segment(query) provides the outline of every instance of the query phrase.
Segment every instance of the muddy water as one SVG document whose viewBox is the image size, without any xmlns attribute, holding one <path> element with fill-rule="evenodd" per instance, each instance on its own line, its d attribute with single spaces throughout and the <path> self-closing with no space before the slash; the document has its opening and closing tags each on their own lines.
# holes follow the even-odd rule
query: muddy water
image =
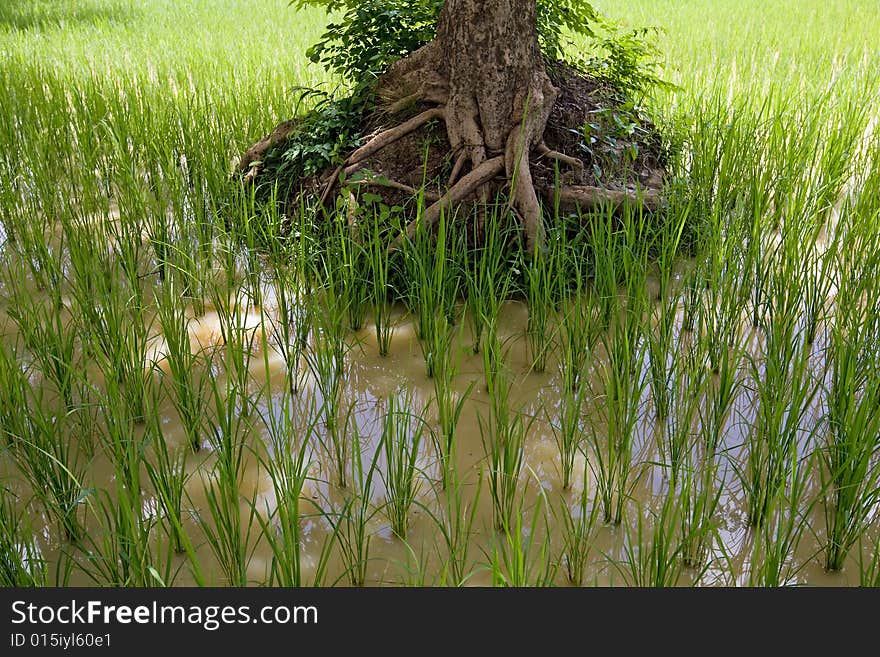
<svg viewBox="0 0 880 657">
<path fill-rule="evenodd" d="M 563 491 L 558 448 L 552 426 L 558 419 L 564 396 L 559 365 L 551 356 L 545 373 L 532 373 L 525 333 L 528 311 L 523 303 L 509 302 L 503 307 L 498 330 L 510 376 L 510 406 L 526 416 L 529 428 L 519 486 L 522 533 L 531 537 L 534 558 L 545 538 L 549 547 L 547 561 L 558 566 L 553 582 L 567 584 L 561 553 L 564 537 L 561 511 L 574 508 L 585 488 L 590 495 L 596 488 L 595 474 L 580 454 L 576 461 L 572 489 Z M 368 465 L 375 456 L 389 397 L 406 391 L 411 412 L 425 417 L 429 428 L 436 430 L 433 381 L 428 378 L 412 319 L 398 309 L 390 354 L 380 358 L 371 322 L 349 337 L 351 345 L 343 380 L 342 408 L 359 435 L 363 462 Z M 367 530 L 370 537 L 367 585 L 442 583 L 441 568 L 446 555 L 437 519 L 444 517 L 449 494 L 440 488 L 438 458 L 426 438 L 418 456 L 419 490 L 405 543 L 393 534 L 382 505 L 385 498 L 382 455 L 376 457 L 379 471 L 370 490 L 372 505 Z M 457 344 L 458 374 L 453 385 L 460 395 L 468 395 L 457 430 L 457 464 L 463 506 L 477 506 L 469 540 L 467 585 L 492 584 L 491 555 L 506 540 L 493 526 L 492 505 L 486 481 L 487 460 L 481 426 L 488 416 L 490 400 L 484 384 L 482 356 L 473 352 L 469 321 L 462 320 Z M 633 545 L 650 541 L 651 528 L 669 482 L 657 441 L 657 423 L 650 409 L 650 390 L 645 386 L 633 447 L 633 484 L 622 525 L 596 523 L 586 583 L 626 584 L 627 560 Z M 748 584 L 755 537 L 747 522 L 747 500 L 735 471 L 744 464 L 746 438 L 756 405 L 746 389 L 742 389 L 726 422 L 720 476 L 723 482 L 709 567 L 699 580 L 701 584 Z M 261 308 L 247 308 L 239 315 L 243 327 L 257 336 L 250 364 L 251 386 L 257 417 L 289 412 L 302 440 L 309 422 L 315 422 L 319 435 L 323 428 L 315 417 L 321 401 L 320 391 L 302 363 L 302 387 L 292 399 L 284 393 L 288 384 L 287 364 L 272 344 L 267 319 L 277 313 L 270 296 Z M 308 447 L 310 470 L 301 499 L 304 584 L 312 581 L 322 550 L 334 531 L 329 520 L 349 493 L 334 486 L 332 460 L 312 435 Z M 268 518 L 277 505 L 270 478 L 259 458 L 271 458 L 270 437 L 261 421 L 249 422 L 247 455 L 240 486 L 242 520 L 247 521 L 253 508 Z M 202 571 L 213 584 L 225 582 L 195 518 L 206 515 L 205 487 L 209 482 L 214 458 L 208 444 L 187 459 L 187 527 Z M 792 563 L 790 583 L 842 585 L 858 583 L 858 568 L 851 562 L 842 573 L 830 574 L 823 571 L 819 543 L 825 522 L 820 503 L 811 512 L 812 531 L 807 529 Z M 209 307 L 200 318 L 190 318 L 189 331 L 193 351 L 222 350 L 219 314 Z M 257 527 L 253 527 L 248 575 L 253 584 L 266 582 L 273 554 Z M 165 400 L 159 408 L 164 438 L 172 449 L 185 447 L 185 432 L 171 403 Z M 36 504 L 28 506 L 35 521 L 41 552 L 51 560 L 60 548 L 52 525 L 46 523 Z M 100 453 L 88 460 L 92 486 L 112 488 L 113 466 Z M 3 479 L 22 502 L 31 497 L 7 453 L 0 458 Z M 346 563 L 337 543 L 332 551 L 322 583 L 347 583 Z M 162 370 L 166 368 L 162 335 L 154 327 L 147 365 Z M 14 338 L 12 323 L 0 305 L 0 333 L 10 343 Z M 183 556 L 175 556 L 180 566 L 176 584 L 193 581 Z M 157 514 L 154 492 L 145 488 L 144 515 Z M 586 414 L 598 414 L 603 400 L 591 397 L 585 405 Z M 696 572 L 685 568 L 678 583 L 693 583 Z M 744 330 L 742 337 L 756 350 L 761 340 Z M 90 583 L 84 572 L 74 572 L 72 583 Z M 814 414 L 822 413 L 821 397 L 814 405 Z M 686 338 L 678 322 L 677 340 Z M 601 363 L 594 362 L 592 377 Z"/>
</svg>

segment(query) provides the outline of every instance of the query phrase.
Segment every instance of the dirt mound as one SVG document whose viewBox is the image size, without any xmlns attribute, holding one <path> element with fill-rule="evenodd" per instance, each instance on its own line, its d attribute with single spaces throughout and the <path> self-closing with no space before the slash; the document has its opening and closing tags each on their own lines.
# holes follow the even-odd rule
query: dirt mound
<svg viewBox="0 0 880 657">
<path fill-rule="evenodd" d="M 566 64 L 557 62 L 547 64 L 548 75 L 559 91 L 545 128 L 543 143 L 529 156 L 535 189 L 547 205 L 558 203 L 565 210 L 587 209 L 604 204 L 641 203 L 650 209 L 658 206 L 666 161 L 661 140 L 654 125 L 623 95 Z M 378 106 L 364 116 L 359 129 L 364 143 L 389 134 L 389 126 L 404 126 L 408 123 L 419 123 L 416 129 L 405 131 L 366 157 L 358 157 L 358 150 L 347 154 L 343 164 L 296 180 L 278 180 L 280 189 L 291 190 L 283 201 L 291 213 L 299 209 L 304 195 L 332 208 L 334 195 L 339 195 L 351 206 L 365 190 L 380 197 L 386 205 L 413 209 L 415 199 L 421 194 L 425 207 L 446 198 L 454 183 L 468 173 L 452 152 L 443 120 L 432 115 L 434 105 L 417 101 L 405 106 Z M 251 164 L 260 159 L 270 160 L 294 146 L 298 138 L 296 124 L 287 121 L 252 147 L 244 157 L 240 167 L 250 181 L 267 182 L 276 171 Z M 509 184 L 502 172 L 494 173 L 489 182 L 497 193 L 507 193 Z M 476 189 L 455 200 L 464 207 L 477 202 L 480 194 Z"/>
</svg>

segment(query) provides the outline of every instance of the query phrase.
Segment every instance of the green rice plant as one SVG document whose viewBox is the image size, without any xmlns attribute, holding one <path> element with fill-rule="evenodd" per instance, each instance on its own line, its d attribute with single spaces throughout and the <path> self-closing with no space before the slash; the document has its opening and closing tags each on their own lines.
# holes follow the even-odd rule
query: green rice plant
<svg viewBox="0 0 880 657">
<path fill-rule="evenodd" d="M 316 423 L 318 416 L 313 403 L 307 417 L 309 422 L 303 432 L 297 431 L 289 390 L 281 392 L 279 412 L 271 411 L 262 415 L 269 440 L 267 453 L 259 457 L 262 468 L 267 472 L 272 484 L 274 507 L 256 508 L 256 518 L 261 527 L 263 537 L 270 549 L 272 558 L 266 584 L 272 586 L 302 586 L 304 582 L 303 561 L 303 539 L 302 524 L 304 517 L 301 507 L 306 501 L 305 496 L 311 462 L 309 458 L 310 440 L 316 433 Z M 321 552 L 314 573 L 315 585 L 323 579 L 330 553 L 331 542 L 327 540 Z"/>
<path fill-rule="evenodd" d="M 321 396 L 321 412 L 324 428 L 321 440 L 323 446 L 334 462 L 336 485 L 346 487 L 348 480 L 346 469 L 350 463 L 350 440 L 346 433 L 346 426 L 343 422 L 342 391 L 345 356 L 349 348 L 345 337 L 344 328 L 340 330 L 341 313 L 345 307 L 336 303 L 333 297 L 326 298 L 332 293 L 325 289 L 310 301 L 316 305 L 310 316 L 316 320 L 311 343 L 305 350 L 303 357 L 315 380 L 316 386 Z"/>
<path fill-rule="evenodd" d="M 0 585 L 7 587 L 27 587 L 46 586 L 49 582 L 49 563 L 43 556 L 35 539 L 34 533 L 26 511 L 16 509 L 16 495 L 8 488 L 3 485 L 0 489 L 0 540 Z"/>
<path fill-rule="evenodd" d="M 645 587 L 665 587 L 678 586 L 686 570 L 683 555 L 685 543 L 679 535 L 681 510 L 675 490 L 671 488 L 662 495 L 658 508 L 641 509 L 637 516 L 634 529 L 628 524 L 624 525 L 626 534 L 623 546 L 623 561 L 612 560 L 612 565 L 630 586 Z M 694 582 L 698 581 L 701 573 L 697 572 L 694 577 Z M 646 526 L 650 521 L 650 529 Z"/>
<path fill-rule="evenodd" d="M 805 535 L 810 529 L 810 514 L 817 500 L 809 495 L 809 488 L 815 461 L 813 453 L 803 457 L 791 452 L 784 466 L 784 484 L 779 495 L 772 500 L 765 519 L 755 531 L 748 582 L 750 586 L 778 587 L 796 584 L 799 573 L 809 564 L 809 558 L 800 564 L 794 560 Z"/>
<path fill-rule="evenodd" d="M 590 419 L 589 444 L 591 449 L 589 461 L 596 481 L 603 508 L 604 521 L 619 524 L 622 520 L 627 498 L 635 482 L 632 476 L 632 455 L 636 425 L 641 413 L 641 402 L 646 382 L 642 365 L 646 347 L 642 339 L 645 296 L 639 291 L 641 275 L 636 265 L 630 264 L 627 300 L 619 311 L 612 314 L 612 325 L 602 335 L 600 341 L 606 357 L 600 359 L 598 389 L 592 393 L 602 400 L 601 411 Z"/>
<path fill-rule="evenodd" d="M 384 418 L 380 444 L 385 460 L 385 469 L 380 472 L 386 492 L 385 509 L 390 520 L 393 533 L 401 539 L 406 540 L 409 521 L 409 513 L 419 494 L 422 486 L 420 469 L 418 463 L 420 451 L 423 447 L 423 434 L 428 428 L 424 417 L 425 409 L 420 413 L 414 411 L 415 400 L 411 393 L 402 392 L 388 397 L 388 407 Z"/>
<path fill-rule="evenodd" d="M 444 350 L 448 348 L 449 336 L 448 329 L 455 324 L 454 306 L 459 295 L 460 285 L 458 269 L 455 265 L 461 239 L 450 234 L 448 228 L 448 218 L 444 213 L 437 222 L 436 234 L 432 234 L 419 222 L 414 237 L 406 242 L 404 256 L 404 270 L 408 279 L 407 292 L 408 304 L 417 316 L 417 332 L 426 366 L 426 373 L 429 378 L 435 376 L 438 360 L 445 357 Z"/>
<path fill-rule="evenodd" d="M 841 570 L 851 549 L 872 525 L 880 493 L 880 415 L 877 411 L 880 387 L 876 374 L 877 359 L 876 354 L 876 321 L 866 321 L 860 318 L 855 301 L 843 292 L 838 296 L 840 306 L 832 333 L 828 363 L 831 379 L 826 393 L 827 407 L 827 427 L 820 453 L 822 457 L 822 492 L 826 524 L 825 551 L 825 568 L 832 571 Z"/>
<path fill-rule="evenodd" d="M 70 286 L 77 314 L 81 319 L 83 348 L 97 360 L 106 380 L 113 382 L 125 397 L 127 409 L 135 422 L 143 422 L 145 418 L 145 391 L 152 374 L 146 366 L 149 339 L 147 319 L 140 289 L 135 287 L 138 273 L 127 269 L 136 266 L 117 258 L 108 260 L 97 251 L 94 245 L 96 238 L 89 227 L 70 224 L 65 227 L 75 277 Z M 113 225 L 113 221 L 107 221 L 106 225 Z"/>
<path fill-rule="evenodd" d="M 87 534 L 82 545 L 85 561 L 85 574 L 97 585 L 124 586 L 155 586 L 158 573 L 162 584 L 170 580 L 171 562 L 167 560 L 161 571 L 156 569 L 155 543 L 152 536 L 154 521 L 144 515 L 138 495 L 127 495 L 124 486 L 115 486 L 116 498 L 104 489 L 97 492 L 94 505 L 98 527 Z"/>
<path fill-rule="evenodd" d="M 498 208 L 491 208 L 482 217 L 482 243 L 475 234 L 474 241 L 479 245 L 465 255 L 465 284 L 468 316 L 471 320 L 473 336 L 473 353 L 480 353 L 484 332 L 492 330 L 492 326 L 497 319 L 501 304 L 506 299 L 511 287 L 510 278 L 505 275 L 505 247 L 509 234 Z"/>
<path fill-rule="evenodd" d="M 547 359 L 553 344 L 553 328 L 551 322 L 556 310 L 557 292 L 560 286 L 557 280 L 562 274 L 563 268 L 560 262 L 563 256 L 564 233 L 563 229 L 549 230 L 545 238 L 545 247 L 536 251 L 533 257 L 529 259 L 522 251 L 519 255 L 525 279 L 525 294 L 528 305 L 528 322 L 526 328 L 526 338 L 528 342 L 533 369 L 537 372 L 545 372 Z"/>
<path fill-rule="evenodd" d="M 685 468 L 696 446 L 699 433 L 698 421 L 700 409 L 704 400 L 703 392 L 707 385 L 704 352 L 705 345 L 701 342 L 680 340 L 678 344 L 680 352 L 676 359 L 673 371 L 676 376 L 668 393 L 671 412 L 667 420 L 657 431 L 657 439 L 662 465 L 666 470 L 672 486 L 677 485 L 681 470 Z"/>
<path fill-rule="evenodd" d="M 74 544 L 86 534 L 81 510 L 93 492 L 84 485 L 87 467 L 75 442 L 65 435 L 63 418 L 49 412 L 44 406 L 42 388 L 31 386 L 15 355 L 8 353 L 0 342 L 0 381 L 12 386 L 1 391 L 7 402 L 16 402 L 18 406 L 5 406 L 11 410 L 4 419 L 3 429 L 15 464 L 51 522 L 56 523 L 59 538 Z"/>
<path fill-rule="evenodd" d="M 438 550 L 442 564 L 439 579 L 441 585 L 464 586 L 473 573 L 469 556 L 474 534 L 474 522 L 478 510 L 483 480 L 479 477 L 472 499 L 465 500 L 465 485 L 453 469 L 448 481 L 441 494 L 440 510 L 436 513 L 427 507 L 422 507 L 436 524 L 442 539 L 442 551 L 439 545 Z"/>
<path fill-rule="evenodd" d="M 716 536 L 718 524 L 717 515 L 723 490 L 723 477 L 719 477 L 719 468 L 712 453 L 703 454 L 702 460 L 697 457 L 689 458 L 678 478 L 678 497 L 681 508 L 679 520 L 682 545 L 682 560 L 687 567 L 701 570 L 708 567 L 711 548 Z"/>
<path fill-rule="evenodd" d="M 148 424 L 149 444 L 152 448 L 153 459 L 144 457 L 143 463 L 155 495 L 162 526 L 175 553 L 181 554 L 186 550 L 189 544 L 184 526 L 185 518 L 186 485 L 191 476 L 187 471 L 187 448 L 174 449 L 170 448 L 163 434 L 160 415 L 154 412 Z"/>
<path fill-rule="evenodd" d="M 256 548 L 258 538 L 254 531 L 260 529 L 254 501 L 243 497 L 240 491 L 241 475 L 230 470 L 230 464 L 219 458 L 209 472 L 201 474 L 207 508 L 199 512 L 197 521 L 204 535 L 206 543 L 217 564 L 226 585 L 243 587 L 249 585 L 248 568 Z"/>
<path fill-rule="evenodd" d="M 510 386 L 507 372 L 503 368 L 489 380 L 490 411 L 486 420 L 478 413 L 478 422 L 480 434 L 487 460 L 489 491 L 492 500 L 493 522 L 497 531 L 511 531 L 519 493 L 519 483 L 524 459 L 523 450 L 525 442 L 535 418 L 527 418 L 522 411 L 512 412 L 509 403 L 509 392 Z M 492 338 L 488 336 L 484 351 L 488 351 Z"/>
<path fill-rule="evenodd" d="M 531 527 L 524 527 L 525 510 L 520 500 L 515 517 L 511 524 L 503 528 L 503 533 L 495 539 L 492 545 L 492 552 L 489 557 L 493 586 L 520 587 L 551 586 L 555 578 L 557 566 L 551 558 L 550 541 L 547 517 L 544 511 L 547 503 L 542 491 L 536 499 L 531 518 Z"/>
<path fill-rule="evenodd" d="M 798 333 L 798 310 L 800 302 L 798 291 L 791 288 L 791 281 L 784 271 L 778 271 L 771 281 L 771 288 L 768 293 L 767 323 L 764 327 L 764 343 L 762 357 L 749 356 L 751 379 L 757 406 L 757 415 L 747 438 L 748 452 L 744 469 L 738 469 L 748 500 L 748 520 L 750 525 L 759 526 L 766 518 L 775 498 L 782 489 L 791 455 L 797 453 L 799 443 L 812 434 L 808 424 L 812 405 L 818 391 L 818 384 L 810 370 L 810 348 Z"/>
<path fill-rule="evenodd" d="M 669 391 L 673 388 L 676 377 L 675 369 L 677 361 L 672 357 L 675 315 L 678 302 L 677 297 L 661 298 L 660 304 L 654 312 L 653 327 L 646 332 L 647 351 L 649 362 L 649 383 L 656 417 L 659 423 L 665 422 L 669 416 L 671 403 Z"/>
<path fill-rule="evenodd" d="M 594 316 L 597 312 L 594 297 L 586 288 L 585 279 L 586 273 L 579 258 L 572 257 L 565 269 L 573 269 L 575 280 L 575 288 L 560 304 L 557 322 L 559 335 L 560 349 L 559 367 L 564 389 L 573 392 L 579 390 L 591 363 L 595 346 L 599 333 L 598 323 Z"/>
<path fill-rule="evenodd" d="M 366 239 L 366 245 L 369 261 L 369 269 L 371 276 L 371 285 L 369 291 L 379 355 L 383 357 L 388 355 L 394 328 L 392 318 L 391 291 L 391 257 L 386 244 L 387 240 L 385 228 L 390 217 L 390 212 L 384 206 L 378 211 L 374 212 L 369 221 L 369 233 Z"/>
<path fill-rule="evenodd" d="M 368 276 L 370 261 L 369 248 L 363 243 L 361 226 L 347 222 L 332 220 L 333 228 L 327 249 L 328 259 L 328 266 L 336 271 L 332 279 L 327 279 L 335 286 L 334 293 L 345 305 L 348 320 L 347 325 L 352 330 L 359 330 L 363 325 L 370 302 L 369 280 Z"/>
<path fill-rule="evenodd" d="M 314 305 L 305 301 L 304 282 L 296 280 L 298 268 L 295 264 L 292 268 L 288 260 L 296 256 L 290 256 L 286 258 L 274 258 L 270 267 L 277 303 L 277 317 L 261 308 L 261 316 L 264 322 L 268 321 L 271 327 L 272 345 L 283 357 L 286 367 L 286 376 L 291 396 L 299 394 L 303 381 L 304 370 L 301 366 L 305 350 L 308 345 L 308 337 L 312 323 L 311 313 L 314 309 Z"/>
<path fill-rule="evenodd" d="M 33 295 L 28 289 L 24 275 L 13 261 L 6 270 L 6 288 L 9 292 L 7 313 L 15 324 L 20 338 L 39 366 L 41 373 L 54 385 L 65 410 L 72 412 L 75 406 L 75 381 L 79 367 L 76 344 L 77 335 L 73 320 L 64 307 L 60 277 L 52 288 L 45 290 L 49 300 Z"/>
<path fill-rule="evenodd" d="M 445 325 L 436 337 L 441 340 L 445 340 L 447 344 L 439 344 L 436 352 L 439 356 L 435 362 L 435 371 L 432 382 L 438 419 L 438 431 L 431 433 L 435 443 L 434 448 L 440 460 L 440 478 L 442 487 L 446 489 L 454 476 L 456 452 L 456 433 L 463 409 L 476 384 L 473 380 L 463 394 L 454 390 L 453 383 L 458 371 L 457 348 L 458 332 Z"/>
<path fill-rule="evenodd" d="M 583 486 L 572 505 L 565 497 L 561 498 L 559 514 L 562 520 L 562 557 L 569 582 L 576 586 L 582 586 L 585 582 L 593 553 L 596 527 L 599 515 L 600 506 L 594 495 L 590 496 L 588 487 L 589 465 L 584 461 Z"/>
<path fill-rule="evenodd" d="M 577 454 L 585 452 L 583 445 L 584 427 L 583 412 L 587 389 L 583 387 L 579 387 L 574 390 L 565 387 L 559 406 L 558 416 L 554 423 L 554 418 L 548 417 L 548 421 L 552 429 L 559 453 L 560 459 L 560 466 L 563 491 L 571 488 Z"/>
<path fill-rule="evenodd" d="M 204 359 L 201 354 L 193 353 L 188 327 L 188 321 L 176 290 L 176 284 L 173 278 L 167 280 L 156 292 L 156 315 L 166 349 L 164 356 L 167 369 L 159 368 L 161 376 L 185 432 L 188 444 L 193 451 L 200 451 L 204 429 L 203 418 L 207 404 L 207 382 L 205 377 L 200 375 L 199 371 L 204 365 Z"/>
<path fill-rule="evenodd" d="M 374 477 L 378 469 L 380 450 L 375 450 L 373 457 L 365 469 L 362 454 L 362 442 L 356 423 L 353 428 L 351 455 L 351 470 L 354 485 L 346 491 L 340 508 L 333 510 L 322 510 L 321 514 L 326 518 L 332 528 L 332 539 L 338 546 L 345 569 L 340 578 L 346 577 L 351 585 L 361 587 L 366 584 L 370 556 L 372 535 L 368 526 L 378 512 L 378 508 L 371 503 Z"/>
</svg>

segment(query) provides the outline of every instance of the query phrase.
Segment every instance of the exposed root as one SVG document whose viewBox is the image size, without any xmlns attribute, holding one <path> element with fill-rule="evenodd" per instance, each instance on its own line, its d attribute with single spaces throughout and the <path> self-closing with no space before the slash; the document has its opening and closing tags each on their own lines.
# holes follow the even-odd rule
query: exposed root
<svg viewBox="0 0 880 657">
<path fill-rule="evenodd" d="M 467 151 L 462 150 L 457 157 L 447 183 L 447 188 L 451 187 L 456 182 L 469 155 Z"/>
<path fill-rule="evenodd" d="M 529 158 L 529 150 L 522 137 L 522 126 L 516 126 L 509 137 L 505 155 L 507 174 L 512 186 L 511 203 L 512 207 L 518 209 L 525 234 L 525 250 L 529 253 L 533 253 L 535 248 L 543 245 L 543 224 L 541 220 L 541 209 L 532 179 Z"/>
<path fill-rule="evenodd" d="M 536 150 L 540 157 L 548 158 L 565 164 L 575 169 L 581 170 L 584 169 L 584 162 L 577 158 L 572 157 L 558 151 L 551 149 L 542 141 L 536 148 Z"/>
<path fill-rule="evenodd" d="M 264 155 L 282 141 L 286 140 L 295 129 L 298 121 L 294 119 L 282 122 L 269 134 L 265 136 L 249 148 L 242 157 L 237 166 L 238 170 L 243 173 L 247 172 L 246 180 L 255 178 L 258 173 L 258 167 L 251 167 L 252 164 L 262 159 Z"/>
<path fill-rule="evenodd" d="M 567 186 L 569 187 L 548 188 L 544 191 L 545 197 L 552 202 L 558 201 L 562 207 L 575 210 L 593 209 L 609 205 L 617 208 L 625 205 L 640 206 L 650 210 L 657 210 L 660 205 L 660 192 L 653 189 L 647 189 L 636 192 L 631 191 L 613 190 L 592 186 Z"/>
<path fill-rule="evenodd" d="M 413 132 L 431 120 L 444 117 L 444 109 L 439 107 L 430 109 L 394 127 L 380 133 L 371 139 L 368 143 L 354 151 L 345 163 L 346 166 L 356 164 L 362 161 L 403 137 Z"/>
<path fill-rule="evenodd" d="M 319 206 L 324 207 L 343 170 L 343 166 L 339 165 L 328 178 L 319 200 Z"/>
<path fill-rule="evenodd" d="M 442 213 L 449 210 L 485 185 L 504 169 L 504 157 L 499 156 L 484 162 L 462 178 L 454 185 L 437 201 L 426 209 L 420 220 L 428 227 L 432 227 L 439 219 Z M 406 227 L 406 235 L 411 238 L 415 235 L 419 221 L 415 220 Z M 395 242 L 395 246 L 399 246 L 400 238 Z"/>
<path fill-rule="evenodd" d="M 347 183 L 347 186 L 367 186 L 384 187 L 401 191 L 415 197 L 421 194 L 426 201 L 433 203 L 440 200 L 441 196 L 437 193 L 426 189 L 417 189 L 409 185 L 385 178 L 367 178 Z"/>
</svg>

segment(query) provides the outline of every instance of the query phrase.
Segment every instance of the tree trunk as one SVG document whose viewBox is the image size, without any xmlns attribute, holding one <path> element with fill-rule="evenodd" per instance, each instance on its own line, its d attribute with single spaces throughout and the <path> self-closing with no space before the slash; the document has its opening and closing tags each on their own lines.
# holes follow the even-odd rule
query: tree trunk
<svg viewBox="0 0 880 657">
<path fill-rule="evenodd" d="M 540 143 L 557 94 L 545 70 L 537 35 L 535 0 L 447 0 L 441 12 L 436 40 L 392 66 L 379 87 L 388 99 L 414 98 L 441 103 L 451 148 L 458 160 L 469 160 L 471 171 L 485 173 L 497 167 L 487 165 L 503 155 L 503 168 L 509 183 L 512 206 L 520 215 L 526 235 L 526 248 L 531 251 L 542 239 L 541 210 L 531 177 L 529 155 Z M 426 213 L 427 220 L 434 220 L 449 202 L 475 190 L 453 186 L 447 199 L 438 200 Z M 488 183 L 485 175 L 463 176 L 460 183 L 479 184 L 485 197 Z"/>
</svg>

